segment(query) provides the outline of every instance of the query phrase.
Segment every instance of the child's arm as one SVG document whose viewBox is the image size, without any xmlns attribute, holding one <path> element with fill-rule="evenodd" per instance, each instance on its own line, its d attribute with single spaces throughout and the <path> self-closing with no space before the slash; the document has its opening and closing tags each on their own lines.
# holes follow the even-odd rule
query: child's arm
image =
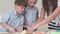
<svg viewBox="0 0 60 34">
<path fill-rule="evenodd" d="M 1 20 L 1 25 L 12 32 L 16 32 L 15 31 L 12 27 L 8 25 L 8 21 L 10 18 L 10 17 L 9 13 L 5 13 L 7 14 L 4 14 Z"/>
<path fill-rule="evenodd" d="M 3 25 L 1 26 L 3 26 L 9 30 L 11 32 L 16 32 L 14 28 L 10 27 L 6 22 L 1 24 Z"/>
</svg>

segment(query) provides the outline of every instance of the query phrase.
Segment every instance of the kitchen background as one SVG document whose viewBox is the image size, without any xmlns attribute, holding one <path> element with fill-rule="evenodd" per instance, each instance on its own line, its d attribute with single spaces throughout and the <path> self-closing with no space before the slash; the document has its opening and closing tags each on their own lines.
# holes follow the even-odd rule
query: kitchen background
<svg viewBox="0 0 60 34">
<path fill-rule="evenodd" d="M 12 9 L 13 9 L 14 4 L 14 0 L 0 0 L 0 20 L 1 22 L 2 15 L 6 12 Z M 47 23 L 46 25 L 40 26 L 37 31 L 47 31 L 48 30 L 47 26 L 48 28 Z M 38 0 L 37 4 L 36 5 L 38 8 L 40 13 L 42 6 L 42 0 Z M 1 29 L 1 24 L 0 27 Z"/>
</svg>

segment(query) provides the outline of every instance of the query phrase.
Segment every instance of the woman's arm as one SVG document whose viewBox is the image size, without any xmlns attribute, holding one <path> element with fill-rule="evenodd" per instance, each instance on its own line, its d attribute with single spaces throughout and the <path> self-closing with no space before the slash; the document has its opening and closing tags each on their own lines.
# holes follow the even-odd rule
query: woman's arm
<svg viewBox="0 0 60 34">
<path fill-rule="evenodd" d="M 60 7 L 57 7 L 54 12 L 41 22 L 38 21 L 39 23 L 29 28 L 31 29 L 27 31 L 31 31 L 30 32 L 34 30 L 40 26 L 48 23 L 57 16 L 60 12 Z"/>
<path fill-rule="evenodd" d="M 48 23 L 55 18 L 56 18 L 56 15 L 57 17 L 60 13 L 60 7 L 57 7 L 54 12 L 41 22 L 38 24 L 36 25 L 43 25 Z"/>
</svg>

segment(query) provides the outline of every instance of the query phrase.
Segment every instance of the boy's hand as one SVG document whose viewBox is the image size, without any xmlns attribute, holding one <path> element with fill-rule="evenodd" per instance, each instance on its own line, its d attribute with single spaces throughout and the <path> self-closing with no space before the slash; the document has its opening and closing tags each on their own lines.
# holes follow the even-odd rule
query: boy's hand
<svg viewBox="0 0 60 34">
<path fill-rule="evenodd" d="M 24 30 L 22 28 L 18 28 L 16 29 L 18 32 L 22 32 Z"/>
<path fill-rule="evenodd" d="M 14 30 L 16 29 L 11 28 L 8 30 L 13 33 L 17 32 Z"/>
<path fill-rule="evenodd" d="M 5 22 L 4 23 L 0 23 L 11 32 L 14 32 L 12 33 L 16 32 L 15 29 L 14 29 Z"/>
</svg>

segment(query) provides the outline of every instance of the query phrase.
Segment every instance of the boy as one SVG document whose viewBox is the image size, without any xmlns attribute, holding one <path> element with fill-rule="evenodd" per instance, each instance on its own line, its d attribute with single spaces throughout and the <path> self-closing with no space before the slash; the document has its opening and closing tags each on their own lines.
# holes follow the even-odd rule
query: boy
<svg viewBox="0 0 60 34">
<path fill-rule="evenodd" d="M 21 32 L 23 27 L 24 17 L 23 15 L 24 9 L 27 4 L 25 0 L 15 0 L 14 10 L 12 10 L 9 12 L 5 14 L 4 15 L 2 19 L 1 24 L 3 26 L 0 30 L 0 32 Z"/>
<path fill-rule="evenodd" d="M 25 9 L 25 20 L 26 18 L 25 22 L 25 26 L 30 26 L 28 27 L 33 26 L 33 24 L 37 21 L 38 17 L 38 9 L 35 5 L 37 2 L 37 0 L 28 0 L 28 4 L 26 8 Z"/>
</svg>

